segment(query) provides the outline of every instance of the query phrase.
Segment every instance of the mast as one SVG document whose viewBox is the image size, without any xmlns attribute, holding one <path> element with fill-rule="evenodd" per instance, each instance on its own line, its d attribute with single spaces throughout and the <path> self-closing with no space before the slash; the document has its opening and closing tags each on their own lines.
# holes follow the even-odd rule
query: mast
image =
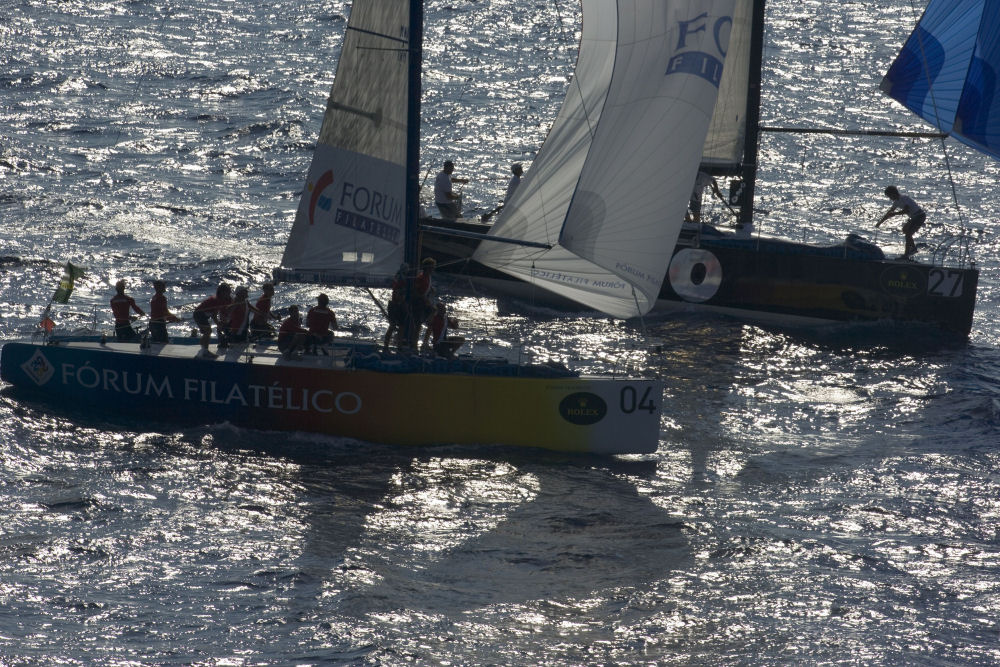
<svg viewBox="0 0 1000 667">
<path fill-rule="evenodd" d="M 407 140 L 406 151 L 405 230 L 404 261 L 413 268 L 416 264 L 418 257 L 419 163 L 420 133 L 421 74 L 422 66 L 422 35 L 423 11 L 422 0 L 410 0 L 409 24 L 408 67 Z"/>
<path fill-rule="evenodd" d="M 751 22 L 751 36 L 748 89 L 747 94 L 746 127 L 744 142 L 744 154 L 742 166 L 743 193 L 738 224 L 749 224 L 753 221 L 754 199 L 760 129 L 760 111 L 762 67 L 764 35 L 765 0 L 754 0 L 754 7 Z"/>
</svg>

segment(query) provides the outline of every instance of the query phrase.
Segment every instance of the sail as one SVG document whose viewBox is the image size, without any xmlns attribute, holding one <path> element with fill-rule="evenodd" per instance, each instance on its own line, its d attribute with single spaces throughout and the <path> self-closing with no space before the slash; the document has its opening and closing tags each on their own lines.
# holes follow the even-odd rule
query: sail
<svg viewBox="0 0 1000 667">
<path fill-rule="evenodd" d="M 553 246 L 547 250 L 483 241 L 474 258 L 503 272 L 610 315 L 625 318 L 646 313 L 655 303 L 691 194 L 720 81 L 732 26 L 733 0 L 583 0 L 583 35 L 574 78 L 563 106 L 530 171 L 502 212 L 490 234 Z"/>
<path fill-rule="evenodd" d="M 746 131 L 752 28 L 754 0 L 737 0 L 733 10 L 733 25 L 717 100 L 703 150 L 702 168 L 713 173 L 740 174 Z"/>
<path fill-rule="evenodd" d="M 882 90 L 943 132 L 995 158 L 1000 159 L 1000 98 L 998 94 L 998 70 L 1000 66 L 1000 0 L 932 0 L 912 33 L 881 83 Z"/>
<path fill-rule="evenodd" d="M 354 0 L 337 70 L 315 151 L 279 272 L 285 279 L 342 284 L 388 284 L 403 259 L 405 239 L 405 211 L 408 69 L 408 42 L 409 0 Z"/>
</svg>

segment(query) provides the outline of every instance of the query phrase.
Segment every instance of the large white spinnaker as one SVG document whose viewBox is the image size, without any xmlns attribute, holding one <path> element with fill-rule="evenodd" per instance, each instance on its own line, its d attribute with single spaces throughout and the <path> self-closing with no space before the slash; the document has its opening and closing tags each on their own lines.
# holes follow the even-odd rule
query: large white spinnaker
<svg viewBox="0 0 1000 667">
<path fill-rule="evenodd" d="M 498 236 L 553 245 L 547 250 L 483 241 L 474 256 L 482 263 L 613 316 L 625 318 L 643 314 L 655 303 L 691 194 L 715 102 L 732 27 L 733 0 L 583 0 L 583 33 L 576 70 L 565 103 L 528 174 L 490 232 Z"/>
<path fill-rule="evenodd" d="M 331 93 L 313 159 L 281 265 L 287 279 L 342 284 L 387 284 L 402 263 L 405 243 L 405 209 L 408 69 L 408 44 L 409 0 L 354 0 Z"/>
</svg>

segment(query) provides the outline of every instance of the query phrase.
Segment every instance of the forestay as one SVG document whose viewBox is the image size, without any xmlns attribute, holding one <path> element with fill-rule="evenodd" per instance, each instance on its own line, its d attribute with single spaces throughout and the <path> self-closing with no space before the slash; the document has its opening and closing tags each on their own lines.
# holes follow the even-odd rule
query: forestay
<svg viewBox="0 0 1000 667">
<path fill-rule="evenodd" d="M 1000 159 L 1000 106 L 998 98 L 998 70 L 1000 66 L 1000 0 L 931 0 L 921 19 L 882 81 L 882 90 L 940 130 L 985 153 Z"/>
<path fill-rule="evenodd" d="M 311 166 L 282 261 L 282 268 L 296 272 L 293 279 L 344 284 L 387 284 L 402 262 L 404 253 L 407 116 L 407 62 L 409 0 L 354 0 L 334 83 Z"/>
<path fill-rule="evenodd" d="M 491 234 L 553 245 L 548 251 L 483 241 L 476 252 L 476 259 L 499 270 L 616 317 L 626 318 L 646 313 L 655 302 L 689 201 L 719 86 L 733 23 L 733 0 L 651 0 L 583 0 L 583 33 L 575 75 L 562 109 L 527 176 L 492 229 Z"/>
</svg>

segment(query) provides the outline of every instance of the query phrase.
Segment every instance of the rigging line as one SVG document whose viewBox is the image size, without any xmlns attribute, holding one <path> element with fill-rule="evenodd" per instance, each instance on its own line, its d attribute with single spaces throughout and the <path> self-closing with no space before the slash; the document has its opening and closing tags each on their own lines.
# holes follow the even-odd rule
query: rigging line
<svg viewBox="0 0 1000 667">
<path fill-rule="evenodd" d="M 464 264 L 468 264 L 470 258 L 459 258 L 449 261 L 440 261 L 435 265 L 435 269 L 438 270 L 449 267 Z"/>
<path fill-rule="evenodd" d="M 644 339 L 648 339 L 648 329 L 647 329 L 644 316 L 639 305 L 635 287 L 632 284 L 631 289 L 632 296 L 635 302 L 639 319 L 641 332 Z M 639 349 L 637 345 L 633 347 L 633 352 L 637 352 Z M 641 365 L 636 361 L 636 368 Z M 624 371 L 628 372 L 628 366 L 626 366 Z M 654 307 L 655 305 L 655 297 L 654 295 Z M 627 360 L 630 357 L 626 357 Z"/>
<path fill-rule="evenodd" d="M 839 136 L 878 136 L 912 138 L 940 138 L 947 137 L 947 133 L 937 132 L 905 132 L 885 130 L 852 130 L 828 128 L 787 127 L 769 126 L 762 126 L 758 128 L 761 132 L 784 133 L 819 134 L 827 134 Z"/>
<path fill-rule="evenodd" d="M 169 0 L 165 4 L 165 10 L 160 18 L 160 24 L 157 32 L 162 36 L 164 33 L 165 23 L 171 12 Z M 132 103 L 138 102 L 139 97 L 139 88 L 142 78 L 141 72 L 137 74 L 136 80 L 132 88 Z M 122 125 L 119 123 L 115 141 L 116 145 L 120 142 L 122 134 Z M 128 54 L 128 45 L 124 44 L 126 55 Z"/>
<path fill-rule="evenodd" d="M 926 52 L 918 17 L 915 33 L 920 50 L 923 68 L 923 72 L 927 80 L 928 90 L 934 111 L 937 129 L 942 132 L 939 110 L 932 80 L 927 65 Z M 964 233 L 966 227 L 964 214 L 958 198 L 945 137 L 941 137 L 940 142 L 944 156 L 954 203 L 960 222 L 960 227 Z M 910 0 L 911 13 L 916 17 L 917 11 L 914 2 Z"/>
<path fill-rule="evenodd" d="M 460 95 L 457 101 L 460 104 L 464 99 L 465 94 L 470 86 L 471 79 L 468 77 L 464 77 L 464 82 L 460 90 Z M 452 41 L 445 39 L 445 49 L 443 53 L 445 62 L 452 62 L 448 54 L 452 47 Z M 453 17 L 454 20 L 458 20 L 457 11 Z M 447 32 L 451 33 L 451 28 L 449 27 Z M 453 121 L 453 125 L 457 124 L 457 121 Z"/>
<path fill-rule="evenodd" d="M 559 27 L 560 40 L 565 45 L 569 39 L 566 34 L 563 16 L 560 10 L 559 0 L 553 0 L 553 6 L 555 10 Z M 582 102 L 586 102 L 578 83 L 578 78 L 575 72 L 575 63 L 574 65 L 570 87 L 577 91 Z M 594 129 L 591 125 L 591 117 L 590 110 L 583 104 L 581 104 L 591 137 L 594 135 Z M 579 50 L 582 49 L 582 34 L 583 30 L 581 17 L 581 41 L 578 47 L 578 51 L 577 62 L 579 59 Z"/>
</svg>

